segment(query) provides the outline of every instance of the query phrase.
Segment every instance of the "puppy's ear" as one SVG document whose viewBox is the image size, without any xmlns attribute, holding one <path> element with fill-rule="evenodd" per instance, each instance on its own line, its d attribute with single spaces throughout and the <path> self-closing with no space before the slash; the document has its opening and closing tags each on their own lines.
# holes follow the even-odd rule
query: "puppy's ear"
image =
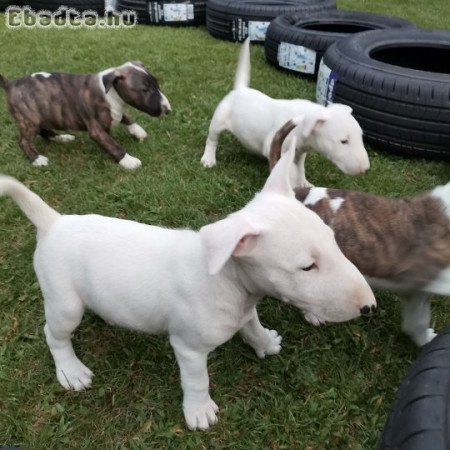
<svg viewBox="0 0 450 450">
<path fill-rule="evenodd" d="M 115 70 L 106 74 L 102 77 L 102 82 L 104 86 L 105 89 L 105 93 L 109 93 L 108 92 L 113 86 L 116 81 L 125 78 L 121 75 L 119 71 Z"/>
<path fill-rule="evenodd" d="M 138 60 L 133 60 L 135 61 L 130 61 L 131 64 L 141 67 L 145 69 L 143 62 L 142 62 Z"/>
<path fill-rule="evenodd" d="M 205 226 L 200 229 L 200 237 L 206 260 L 209 274 L 214 275 L 218 273 L 232 256 L 242 256 L 249 253 L 256 244 L 257 237 L 260 232 L 256 227 L 252 225 L 242 212 L 241 214 L 232 214 L 226 218 Z"/>
<path fill-rule="evenodd" d="M 323 111 L 306 114 L 303 122 L 303 126 L 301 131 L 301 135 L 305 138 L 309 137 L 312 132 L 319 129 L 331 116 L 330 112 L 325 109 L 321 110 Z"/>
<path fill-rule="evenodd" d="M 274 166 L 262 190 L 262 193 L 274 193 L 288 197 L 294 197 L 294 192 L 290 180 L 290 174 L 295 155 L 297 142 L 297 136 L 291 135 L 289 138 L 289 145 L 288 149 Z"/>
</svg>

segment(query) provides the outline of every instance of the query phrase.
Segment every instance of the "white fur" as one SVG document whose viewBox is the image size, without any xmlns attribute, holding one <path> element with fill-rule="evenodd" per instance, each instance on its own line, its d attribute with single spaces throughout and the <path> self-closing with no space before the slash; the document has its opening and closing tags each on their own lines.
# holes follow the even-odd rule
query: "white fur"
<svg viewBox="0 0 450 450">
<path fill-rule="evenodd" d="M 48 78 L 53 74 L 46 72 L 36 72 L 30 75 L 33 77 L 40 76 L 46 77 L 44 78 Z"/>
<path fill-rule="evenodd" d="M 307 318 L 313 318 L 319 322 L 337 322 L 359 317 L 361 307 L 375 305 L 375 298 L 363 277 L 339 250 L 331 230 L 319 217 L 296 200 L 289 179 L 289 170 L 293 160 L 293 152 L 288 152 L 275 167 L 261 192 L 241 210 L 217 222 L 205 226 L 198 232 L 187 230 L 173 230 L 97 215 L 59 215 L 21 184 L 8 178 L 0 178 L 0 193 L 12 196 L 32 221 L 38 212 L 38 238 L 34 261 L 34 267 L 44 296 L 46 321 L 45 335 L 54 360 L 58 380 L 67 389 L 81 390 L 91 385 L 92 373 L 75 355 L 71 342 L 71 334 L 79 324 L 86 307 L 109 322 L 144 333 L 168 333 L 180 370 L 183 393 L 183 410 L 188 428 L 205 429 L 217 422 L 218 407 L 210 397 L 207 364 L 207 355 L 239 331 L 246 342 L 253 347 L 259 357 L 279 353 L 281 338 L 276 331 L 265 329 L 259 321 L 255 305 L 266 295 L 281 298 L 301 309 Z M 305 271 L 312 263 L 318 263 L 314 269 Z"/>
<path fill-rule="evenodd" d="M 314 205 L 318 202 L 324 199 L 328 198 L 327 188 L 319 187 L 314 187 L 312 188 L 311 188 L 308 194 L 303 203 L 306 205 Z"/>
<path fill-rule="evenodd" d="M 137 123 L 133 123 L 133 124 L 127 126 L 128 131 L 131 135 L 135 137 L 141 141 L 147 138 L 149 136 L 148 135 L 144 129 L 139 125 Z"/>
<path fill-rule="evenodd" d="M 115 68 L 111 68 L 105 70 L 98 73 L 98 80 L 100 88 L 104 94 L 107 101 L 110 107 L 110 112 L 112 120 L 114 125 L 118 123 L 122 120 L 125 103 L 118 94 L 114 87 L 111 87 L 107 93 L 106 92 L 105 87 L 103 83 L 103 77 L 117 69 Z"/>
<path fill-rule="evenodd" d="M 450 217 L 450 182 L 445 185 L 439 186 L 434 189 L 431 193 L 432 196 L 441 200 L 444 206 L 447 216 Z"/>
<path fill-rule="evenodd" d="M 424 291 L 432 293 L 439 295 L 450 295 L 450 266 L 448 268 L 442 271 L 436 279 L 424 288 Z"/>
<path fill-rule="evenodd" d="M 119 164 L 123 167 L 127 169 L 132 170 L 136 169 L 140 167 L 142 163 L 141 162 L 138 158 L 132 156 L 126 153 L 124 157 L 119 161 Z"/>
<path fill-rule="evenodd" d="M 47 166 L 49 161 L 48 158 L 42 155 L 39 155 L 32 163 L 32 165 L 37 166 Z"/>
<path fill-rule="evenodd" d="M 171 106 L 166 96 L 160 91 L 161 98 L 161 106 L 163 110 L 163 111 L 168 112 L 172 111 Z"/>
<path fill-rule="evenodd" d="M 342 198 L 336 198 L 329 201 L 330 205 L 330 206 L 333 212 L 336 213 L 342 205 L 344 203 L 344 199 Z"/>
<path fill-rule="evenodd" d="M 72 141 L 75 140 L 75 136 L 68 134 L 60 134 L 62 135 L 57 135 L 55 136 L 50 138 L 51 141 L 62 143 L 67 143 Z"/>
<path fill-rule="evenodd" d="M 211 121 L 209 132 L 201 162 L 206 168 L 216 165 L 216 150 L 220 133 L 227 130 L 234 134 L 246 149 L 257 154 L 268 157 L 273 136 L 284 123 L 298 115 L 305 117 L 298 133 L 297 151 L 299 156 L 312 148 L 326 157 L 345 173 L 354 175 L 367 171 L 370 167 L 368 156 L 363 144 L 361 128 L 351 113 L 351 108 L 345 105 L 335 104 L 325 107 L 307 100 L 289 100 L 273 99 L 258 91 L 248 87 L 250 75 L 249 40 L 243 44 L 236 74 L 234 88 L 218 105 Z M 304 175 L 304 158 L 299 157 L 298 179 L 297 184 L 303 186 L 311 186 Z M 288 147 L 288 142 L 283 147 L 283 153 Z"/>
</svg>

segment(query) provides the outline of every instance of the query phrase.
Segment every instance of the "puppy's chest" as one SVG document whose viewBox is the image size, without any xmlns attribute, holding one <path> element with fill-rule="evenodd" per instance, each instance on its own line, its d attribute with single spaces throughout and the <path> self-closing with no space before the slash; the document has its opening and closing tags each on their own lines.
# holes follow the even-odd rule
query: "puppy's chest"
<svg viewBox="0 0 450 450">
<path fill-rule="evenodd" d="M 113 126 L 121 122 L 123 115 L 124 103 L 114 89 L 111 89 L 105 96 L 106 101 L 109 107 L 110 114 Z"/>
</svg>

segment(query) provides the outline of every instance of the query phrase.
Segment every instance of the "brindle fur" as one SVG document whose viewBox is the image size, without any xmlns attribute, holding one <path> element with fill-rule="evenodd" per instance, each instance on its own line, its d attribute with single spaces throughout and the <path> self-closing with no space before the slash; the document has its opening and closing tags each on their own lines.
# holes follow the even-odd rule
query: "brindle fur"
<svg viewBox="0 0 450 450">
<path fill-rule="evenodd" d="M 306 205 L 314 211 L 334 230 L 337 242 L 346 257 L 352 261 L 365 276 L 380 278 L 401 284 L 407 290 L 419 290 L 437 278 L 439 274 L 450 265 L 450 222 L 443 210 L 443 206 L 439 200 L 426 194 L 417 197 L 405 199 L 387 198 L 359 192 L 334 189 L 327 189 L 328 198 L 324 198 L 312 205 Z M 311 188 L 295 188 L 296 198 L 303 202 Z M 335 214 L 330 206 L 330 199 L 340 198 L 345 200 Z"/>
</svg>

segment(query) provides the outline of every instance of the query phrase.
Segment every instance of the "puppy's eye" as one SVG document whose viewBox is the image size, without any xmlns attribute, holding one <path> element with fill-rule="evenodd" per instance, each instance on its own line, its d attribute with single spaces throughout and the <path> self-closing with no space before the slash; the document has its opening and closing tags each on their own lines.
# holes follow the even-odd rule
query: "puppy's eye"
<svg viewBox="0 0 450 450">
<path fill-rule="evenodd" d="M 149 92 L 149 88 L 143 88 L 142 91 L 145 92 Z"/>
<path fill-rule="evenodd" d="M 310 271 L 315 268 L 316 268 L 316 264 L 315 263 L 311 264 L 312 265 L 306 267 L 302 267 L 302 270 L 305 271 Z"/>
<path fill-rule="evenodd" d="M 341 140 L 340 143 L 345 145 L 346 144 L 350 143 L 349 142 L 349 140 L 347 139 L 343 139 L 345 140 Z"/>
</svg>

